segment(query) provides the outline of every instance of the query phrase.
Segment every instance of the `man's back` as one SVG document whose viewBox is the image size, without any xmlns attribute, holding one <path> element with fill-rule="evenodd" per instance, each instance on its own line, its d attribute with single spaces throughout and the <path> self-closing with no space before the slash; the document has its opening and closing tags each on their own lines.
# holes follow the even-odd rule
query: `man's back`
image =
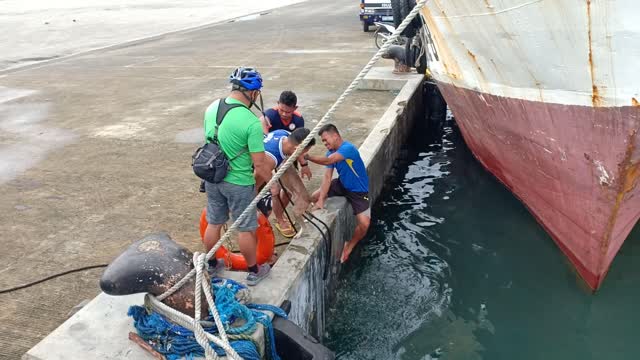
<svg viewBox="0 0 640 360">
<path fill-rule="evenodd" d="M 238 185 L 251 185 L 255 184 L 255 179 L 253 173 L 253 164 L 251 158 L 250 152 L 264 152 L 263 135 L 261 124 L 257 117 L 245 106 L 239 101 L 228 97 L 224 101 L 228 104 L 238 104 L 242 105 L 228 111 L 221 124 L 218 133 L 218 137 L 219 143 L 223 151 L 230 161 L 232 167 L 223 181 Z M 208 143 L 212 140 L 215 132 L 217 112 L 219 104 L 219 100 L 215 100 L 207 109 L 204 118 L 204 124 L 205 136 Z M 241 155 L 237 156 L 240 152 L 244 152 Z"/>
<path fill-rule="evenodd" d="M 336 152 L 343 156 L 344 160 L 329 166 L 335 168 L 338 172 L 340 181 L 347 190 L 354 192 L 368 192 L 368 175 L 365 166 L 357 148 L 352 144 L 344 140 L 340 147 L 335 151 L 327 151 L 327 157 Z"/>
<path fill-rule="evenodd" d="M 267 155 L 274 160 L 276 169 L 283 161 L 286 157 L 283 151 L 282 146 L 282 141 L 291 134 L 285 130 L 275 130 L 264 136 L 264 141 L 265 151 Z"/>
</svg>

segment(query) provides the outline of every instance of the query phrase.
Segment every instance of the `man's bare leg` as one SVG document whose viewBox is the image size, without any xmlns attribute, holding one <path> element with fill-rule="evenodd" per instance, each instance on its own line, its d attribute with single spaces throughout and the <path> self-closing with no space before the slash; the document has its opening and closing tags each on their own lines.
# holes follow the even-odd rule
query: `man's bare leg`
<svg viewBox="0 0 640 360">
<path fill-rule="evenodd" d="M 238 243 L 240 250 L 246 261 L 248 268 L 256 265 L 257 240 L 255 231 L 250 231 L 246 232 L 238 232 Z"/>
<path fill-rule="evenodd" d="M 284 210 L 288 204 L 288 197 L 284 196 L 283 198 L 284 189 L 282 191 L 278 185 L 274 185 L 271 190 L 272 196 L 272 204 L 273 212 L 276 218 L 277 222 L 282 229 L 289 228 L 290 226 L 288 222 L 284 217 Z"/>
<path fill-rule="evenodd" d="M 364 212 L 356 215 L 357 224 L 352 237 L 344 246 L 340 261 L 343 263 L 347 261 L 351 253 L 356 246 L 359 241 L 365 236 L 370 225 L 370 216 Z"/>
<path fill-rule="evenodd" d="M 220 240 L 221 236 L 221 231 L 224 224 L 208 224 L 204 234 L 203 241 L 205 248 L 207 252 L 214 247 L 216 243 Z"/>
<path fill-rule="evenodd" d="M 282 185 L 284 187 L 281 191 L 281 197 L 284 201 L 285 207 L 288 206 L 289 200 L 293 201 L 294 206 L 293 207 L 294 213 L 298 216 L 302 215 L 309 207 L 311 201 L 310 196 L 302 180 L 294 168 L 289 168 L 283 175 L 281 179 Z"/>
</svg>

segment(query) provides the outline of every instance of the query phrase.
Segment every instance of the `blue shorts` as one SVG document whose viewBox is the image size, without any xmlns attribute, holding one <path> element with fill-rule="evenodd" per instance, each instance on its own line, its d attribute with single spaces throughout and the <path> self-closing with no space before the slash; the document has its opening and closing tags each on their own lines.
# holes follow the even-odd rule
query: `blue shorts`
<svg viewBox="0 0 640 360">
<path fill-rule="evenodd" d="M 205 185 L 207 196 L 207 221 L 209 224 L 218 225 L 226 223 L 229 219 L 229 211 L 234 221 L 240 216 L 245 209 L 252 201 L 256 194 L 254 185 L 245 186 L 233 184 L 224 181 L 216 184 L 206 182 Z M 258 226 L 256 209 L 254 207 L 247 217 L 239 224 L 238 231 L 245 232 L 250 231 L 254 231 Z"/>
</svg>

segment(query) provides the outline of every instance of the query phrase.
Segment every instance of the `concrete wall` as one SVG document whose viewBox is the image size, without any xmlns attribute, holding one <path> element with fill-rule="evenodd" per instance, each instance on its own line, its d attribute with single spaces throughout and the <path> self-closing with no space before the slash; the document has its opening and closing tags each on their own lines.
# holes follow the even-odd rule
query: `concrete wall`
<svg viewBox="0 0 640 360">
<path fill-rule="evenodd" d="M 311 238 L 318 240 L 315 246 L 315 251 L 311 254 L 308 264 L 303 270 L 299 279 L 291 288 L 287 295 L 292 304 L 290 319 L 303 328 L 318 339 L 322 339 L 325 326 L 325 310 L 335 292 L 340 267 L 339 260 L 344 242 L 351 237 L 355 226 L 355 218 L 352 214 L 351 209 L 344 198 L 331 198 L 326 201 L 326 216 L 317 216 L 321 219 L 330 217 L 333 221 L 325 222 L 331 230 L 330 236 L 326 236 L 332 246 L 327 246 L 322 236 L 318 236 L 319 230 L 309 224 L 304 225 Z M 329 261 L 329 269 L 325 271 L 326 262 Z M 323 225 L 319 224 L 320 228 L 324 230 Z"/>
</svg>

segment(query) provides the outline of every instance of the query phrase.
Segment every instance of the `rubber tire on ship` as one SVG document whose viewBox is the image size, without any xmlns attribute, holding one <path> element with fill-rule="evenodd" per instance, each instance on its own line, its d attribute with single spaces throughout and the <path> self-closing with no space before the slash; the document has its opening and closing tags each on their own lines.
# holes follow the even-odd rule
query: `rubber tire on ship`
<svg viewBox="0 0 640 360">
<path fill-rule="evenodd" d="M 369 24 L 365 21 L 363 21 L 363 31 L 365 32 L 369 32 Z"/>
<path fill-rule="evenodd" d="M 426 45 L 422 43 L 422 39 L 417 33 L 417 44 L 411 47 L 411 51 L 412 67 L 415 66 L 417 73 L 425 75 L 428 66 L 427 59 L 427 53 L 421 55 L 423 56 L 418 59 L 420 55 L 422 47 Z"/>
<path fill-rule="evenodd" d="M 400 2 L 405 0 L 391 0 L 392 11 L 394 27 L 396 28 L 399 26 L 403 19 Z"/>
<path fill-rule="evenodd" d="M 419 59 L 419 62 L 416 68 L 417 73 L 424 75 L 426 74 L 427 66 L 426 54 L 422 54 L 424 55 Z"/>
<path fill-rule="evenodd" d="M 414 28 L 417 32 L 419 32 L 423 25 L 423 23 L 420 17 L 420 12 L 418 12 L 418 13 L 414 18 L 412 21 L 412 24 Z M 407 11 L 407 15 L 416 5 L 417 4 L 416 0 L 404 0 L 406 1 L 408 10 Z"/>
<path fill-rule="evenodd" d="M 409 38 L 415 37 L 418 27 L 421 26 L 420 21 L 416 16 L 403 32 L 403 35 Z M 415 0 L 400 0 L 400 7 L 403 21 L 410 12 L 416 4 Z"/>
</svg>

